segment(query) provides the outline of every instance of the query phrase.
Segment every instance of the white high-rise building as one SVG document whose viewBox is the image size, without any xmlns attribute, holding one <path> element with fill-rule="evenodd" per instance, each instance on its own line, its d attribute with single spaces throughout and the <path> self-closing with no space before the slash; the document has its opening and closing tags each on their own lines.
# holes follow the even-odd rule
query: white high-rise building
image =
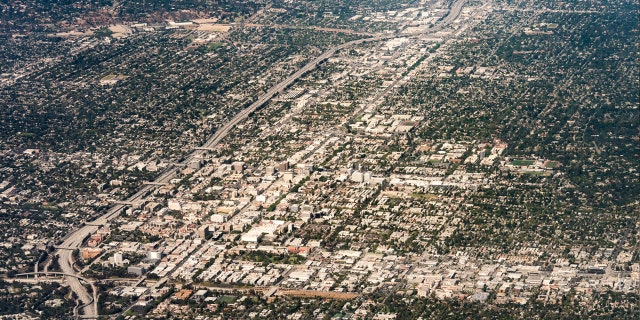
<svg viewBox="0 0 640 320">
<path fill-rule="evenodd" d="M 123 257 L 122 252 L 116 252 L 113 257 L 114 265 L 117 266 L 122 266 L 123 264 Z"/>
</svg>

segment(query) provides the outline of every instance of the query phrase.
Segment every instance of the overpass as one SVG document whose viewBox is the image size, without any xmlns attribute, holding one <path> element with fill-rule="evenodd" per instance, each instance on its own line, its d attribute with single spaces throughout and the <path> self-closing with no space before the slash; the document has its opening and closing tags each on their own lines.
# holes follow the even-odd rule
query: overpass
<svg viewBox="0 0 640 320">
<path fill-rule="evenodd" d="M 161 182 L 149 181 L 151 182 L 146 182 L 142 183 L 145 185 L 160 186 L 170 185 L 168 184 L 170 183 Z"/>
<path fill-rule="evenodd" d="M 54 248 L 58 250 L 73 250 L 71 251 L 78 249 L 77 247 L 68 247 L 57 245 L 55 245 Z"/>
<path fill-rule="evenodd" d="M 86 222 L 85 225 L 92 226 L 96 226 L 100 227 L 104 225 L 104 222 L 98 221 L 93 221 L 91 222 Z"/>
<path fill-rule="evenodd" d="M 93 283 L 88 279 L 83 277 L 76 274 L 71 273 L 57 272 L 48 272 L 43 271 L 39 272 L 30 272 L 17 274 L 14 276 L 19 277 L 25 277 L 29 278 L 29 276 L 33 276 L 37 277 L 41 275 L 43 275 L 46 277 L 52 276 L 56 276 L 61 278 L 66 276 L 71 277 L 73 277 L 86 282 L 89 283 Z"/>
</svg>

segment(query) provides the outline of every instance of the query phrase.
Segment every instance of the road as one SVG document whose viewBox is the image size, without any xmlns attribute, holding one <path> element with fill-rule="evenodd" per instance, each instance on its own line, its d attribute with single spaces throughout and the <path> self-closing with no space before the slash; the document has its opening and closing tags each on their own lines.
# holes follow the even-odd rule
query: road
<svg viewBox="0 0 640 320">
<path fill-rule="evenodd" d="M 329 28 L 313 26 L 295 26 L 289 25 L 269 24 L 244 23 L 243 26 L 250 27 L 265 27 L 277 29 L 303 29 L 320 31 L 325 32 L 341 33 L 348 34 L 368 36 L 374 36 L 374 34 L 355 31 L 354 30 L 337 28 Z"/>
<path fill-rule="evenodd" d="M 134 203 L 143 199 L 160 185 L 165 184 L 175 177 L 181 165 L 185 165 L 202 156 L 208 150 L 213 148 L 228 135 L 232 128 L 247 118 L 251 114 L 306 73 L 314 69 L 321 63 L 339 51 L 348 47 L 365 43 L 401 37 L 411 37 L 427 35 L 423 33 L 398 34 L 394 33 L 379 35 L 374 37 L 355 40 L 330 48 L 284 80 L 274 86 L 265 93 L 258 97 L 258 99 L 231 119 L 211 136 L 201 147 L 194 150 L 178 165 L 169 166 L 150 184 L 143 185 L 137 193 L 128 198 L 125 202 Z M 126 208 L 126 204 L 116 204 L 102 216 L 67 235 L 57 249 L 59 265 L 63 273 L 76 275 L 76 271 L 73 265 L 73 250 L 80 247 L 85 238 L 98 230 L 99 226 L 106 224 L 119 216 L 122 211 Z M 76 277 L 66 275 L 65 279 L 69 284 L 71 288 L 78 296 L 83 305 L 82 312 L 86 317 L 98 317 L 97 302 Z M 457 0 L 452 5 L 448 14 L 436 25 L 427 33 L 436 33 L 457 19 L 466 0 Z"/>
</svg>

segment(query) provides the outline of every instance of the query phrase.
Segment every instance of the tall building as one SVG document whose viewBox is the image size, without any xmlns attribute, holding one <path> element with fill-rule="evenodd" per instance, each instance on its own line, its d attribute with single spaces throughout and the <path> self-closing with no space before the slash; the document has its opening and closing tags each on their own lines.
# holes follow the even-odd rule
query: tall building
<svg viewBox="0 0 640 320">
<path fill-rule="evenodd" d="M 123 262 L 123 256 L 122 252 L 116 252 L 113 257 L 114 265 L 117 266 L 122 266 Z"/>
<path fill-rule="evenodd" d="M 287 161 L 282 161 L 278 166 L 278 170 L 281 172 L 283 172 L 289 170 L 289 162 Z"/>
<path fill-rule="evenodd" d="M 240 161 L 235 161 L 237 162 L 233 162 L 232 165 L 234 169 L 237 173 L 242 173 L 244 171 L 244 167 L 245 163 Z"/>
</svg>

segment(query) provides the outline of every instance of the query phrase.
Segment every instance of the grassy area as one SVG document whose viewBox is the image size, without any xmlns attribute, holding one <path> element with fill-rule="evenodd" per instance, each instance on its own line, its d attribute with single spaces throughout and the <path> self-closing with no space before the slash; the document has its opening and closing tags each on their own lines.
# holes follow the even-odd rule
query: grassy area
<svg viewBox="0 0 640 320">
<path fill-rule="evenodd" d="M 551 172 L 547 171 L 522 171 L 523 173 L 531 175 L 540 176 L 550 176 L 551 174 Z"/>
<path fill-rule="evenodd" d="M 515 166 L 528 166 L 532 165 L 535 161 L 535 160 L 515 159 L 517 160 L 511 160 L 511 164 Z"/>
<path fill-rule="evenodd" d="M 232 303 L 236 301 L 237 299 L 237 297 L 236 296 L 228 295 L 224 295 L 220 297 L 219 301 L 222 303 Z"/>
<path fill-rule="evenodd" d="M 197 48 L 197 50 L 204 53 L 213 52 L 217 51 L 219 49 L 224 46 L 224 43 L 220 42 L 215 42 L 213 43 L 205 44 Z"/>
<path fill-rule="evenodd" d="M 411 196 L 413 198 L 421 200 L 430 200 L 437 199 L 438 197 L 438 195 L 429 193 L 412 193 Z"/>
<path fill-rule="evenodd" d="M 305 262 L 306 258 L 297 254 L 277 254 L 260 251 L 250 251 L 245 254 L 242 257 L 243 260 L 257 262 L 277 263 L 296 264 L 301 264 Z"/>
<path fill-rule="evenodd" d="M 544 168 L 553 169 L 557 168 L 560 164 L 558 161 L 547 161 Z"/>
<path fill-rule="evenodd" d="M 116 80 L 123 80 L 128 78 L 128 76 L 115 74 L 109 74 L 102 78 L 101 81 Z"/>
</svg>

